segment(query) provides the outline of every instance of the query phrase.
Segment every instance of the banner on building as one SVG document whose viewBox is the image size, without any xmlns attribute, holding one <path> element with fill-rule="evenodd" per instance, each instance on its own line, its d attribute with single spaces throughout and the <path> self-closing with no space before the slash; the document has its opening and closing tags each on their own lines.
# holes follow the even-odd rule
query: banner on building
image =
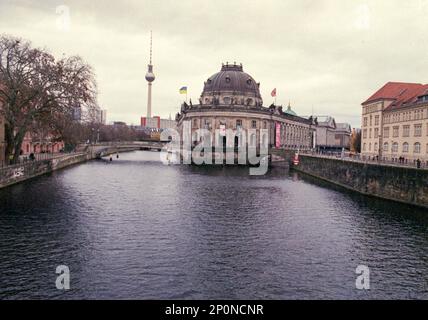
<svg viewBox="0 0 428 320">
<path fill-rule="evenodd" d="M 275 125 L 275 133 L 276 131 L 275 138 L 275 146 L 276 148 L 280 148 L 281 146 L 281 126 L 279 122 L 276 122 Z"/>
</svg>

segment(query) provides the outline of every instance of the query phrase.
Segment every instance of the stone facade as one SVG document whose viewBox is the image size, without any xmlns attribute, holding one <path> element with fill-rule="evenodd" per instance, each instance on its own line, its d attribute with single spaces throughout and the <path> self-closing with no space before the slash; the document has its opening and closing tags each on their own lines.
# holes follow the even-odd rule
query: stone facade
<svg viewBox="0 0 428 320">
<path fill-rule="evenodd" d="M 362 134 L 361 151 L 363 156 L 368 157 L 378 157 L 383 160 L 398 161 L 401 157 L 406 162 L 413 162 L 418 159 L 424 161 L 428 164 L 428 85 L 408 83 L 394 83 L 390 82 L 380 89 L 375 94 L 362 104 Z"/>
<path fill-rule="evenodd" d="M 342 150 L 343 148 L 349 150 L 350 148 L 350 139 L 352 131 L 351 126 L 346 123 L 337 123 L 333 117 L 329 116 L 317 116 L 316 119 L 317 124 L 316 129 L 316 148 L 319 150 Z"/>
<path fill-rule="evenodd" d="M 307 150 L 312 148 L 313 143 L 314 121 L 306 119 L 282 110 L 282 106 L 263 107 L 263 102 L 259 90 L 260 85 L 249 75 L 243 71 L 242 65 L 226 65 L 222 66 L 221 71 L 212 76 L 205 82 L 204 89 L 197 105 L 183 103 L 181 111 L 176 117 L 178 131 L 182 134 L 184 121 L 190 121 L 193 136 L 198 129 L 206 129 L 210 131 L 213 145 L 218 144 L 223 137 L 217 132 L 226 129 L 233 129 L 237 139 L 243 130 L 256 129 L 256 136 L 247 137 L 247 144 L 253 146 L 259 146 L 261 139 L 271 147 L 288 148 Z M 259 134 L 261 129 L 267 129 L 269 133 L 267 140 Z"/>
</svg>

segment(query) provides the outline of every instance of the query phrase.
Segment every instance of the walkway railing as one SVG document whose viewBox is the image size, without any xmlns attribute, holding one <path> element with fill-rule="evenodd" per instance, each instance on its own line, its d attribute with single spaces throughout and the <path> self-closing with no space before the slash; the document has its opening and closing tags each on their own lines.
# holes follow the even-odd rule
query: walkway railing
<svg viewBox="0 0 428 320">
<path fill-rule="evenodd" d="M 356 162 L 368 164 L 377 164 L 398 167 L 406 167 L 417 168 L 417 164 L 416 160 L 414 161 L 406 159 L 402 162 L 398 160 L 387 160 L 374 157 L 367 157 L 359 155 L 353 155 L 348 152 L 343 153 L 328 152 L 330 153 L 323 153 L 312 151 L 300 151 L 299 153 L 303 155 L 309 155 L 324 158 Z M 421 169 L 428 169 L 428 162 L 421 161 L 420 166 Z"/>
<path fill-rule="evenodd" d="M 54 159 L 68 157 L 72 155 L 78 155 L 83 153 L 81 152 L 72 152 L 70 153 L 46 153 L 34 154 L 35 159 L 30 159 L 29 155 L 21 156 L 19 158 L 16 162 L 12 163 L 4 162 L 0 162 L 0 169 L 6 169 L 23 166 L 22 165 L 45 161 Z"/>
</svg>

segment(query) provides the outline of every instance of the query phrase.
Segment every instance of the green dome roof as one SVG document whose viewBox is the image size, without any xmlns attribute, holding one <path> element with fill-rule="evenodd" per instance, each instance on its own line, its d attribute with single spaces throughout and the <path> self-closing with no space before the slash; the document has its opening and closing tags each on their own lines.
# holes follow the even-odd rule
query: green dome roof
<svg viewBox="0 0 428 320">
<path fill-rule="evenodd" d="M 291 105 L 289 103 L 287 110 L 283 112 L 290 115 L 297 116 L 297 114 L 291 109 Z"/>
</svg>

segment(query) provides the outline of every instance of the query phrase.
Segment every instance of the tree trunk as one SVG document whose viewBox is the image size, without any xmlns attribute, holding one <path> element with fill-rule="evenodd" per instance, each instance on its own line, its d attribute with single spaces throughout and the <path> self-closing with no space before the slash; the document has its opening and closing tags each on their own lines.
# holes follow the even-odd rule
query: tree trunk
<svg viewBox="0 0 428 320">
<path fill-rule="evenodd" d="M 26 129 L 24 128 L 20 128 L 15 136 L 14 141 L 15 142 L 14 146 L 14 150 L 13 161 L 14 163 L 18 162 L 21 151 L 22 144 L 26 133 Z"/>
<path fill-rule="evenodd" d="M 10 161 L 10 158 L 14 153 L 15 140 L 14 137 L 14 128 L 9 125 L 6 122 L 5 127 L 5 134 L 6 146 L 5 153 L 6 161 L 9 165 Z"/>
</svg>

